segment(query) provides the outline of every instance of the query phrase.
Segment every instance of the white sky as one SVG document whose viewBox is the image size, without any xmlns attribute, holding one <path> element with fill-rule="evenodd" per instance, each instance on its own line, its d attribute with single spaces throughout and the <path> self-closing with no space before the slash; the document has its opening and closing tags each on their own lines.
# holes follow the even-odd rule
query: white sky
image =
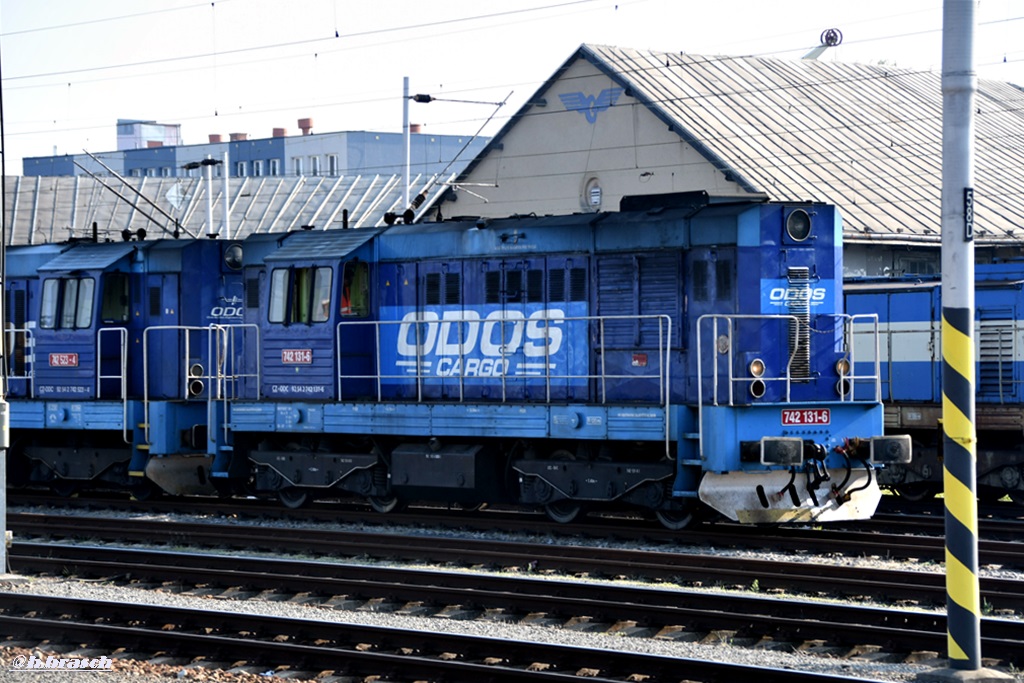
<svg viewBox="0 0 1024 683">
<path fill-rule="evenodd" d="M 827 52 L 821 59 L 941 70 L 942 0 L 427 0 L 17 0 L 0 0 L 0 56 L 7 174 L 20 175 L 22 157 L 115 150 L 117 118 L 180 123 L 185 144 L 205 143 L 209 133 L 246 132 L 252 138 L 269 137 L 276 126 L 298 135 L 297 118 L 313 117 L 315 133 L 348 130 L 402 130 L 402 78 L 409 76 L 411 90 L 449 99 L 497 102 L 512 96 L 482 131 L 491 136 L 583 42 L 707 55 L 755 55 L 798 59 L 818 44 L 822 30 L 838 27 L 844 35 L 844 44 Z M 1024 3 L 1019 0 L 979 0 L 976 13 L 975 60 L 978 76 L 1024 85 Z M 424 133 L 473 134 L 496 112 L 492 104 L 435 102 L 411 105 L 411 121 L 422 124 Z"/>
</svg>

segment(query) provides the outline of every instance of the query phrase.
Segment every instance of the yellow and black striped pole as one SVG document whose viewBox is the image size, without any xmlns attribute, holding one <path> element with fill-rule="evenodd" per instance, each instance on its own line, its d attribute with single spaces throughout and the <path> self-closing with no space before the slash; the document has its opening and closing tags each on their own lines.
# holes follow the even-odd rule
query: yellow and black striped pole
<svg viewBox="0 0 1024 683">
<path fill-rule="evenodd" d="M 976 80 L 973 63 L 974 0 L 944 0 L 942 74 L 943 126 L 941 215 L 942 223 L 942 366 L 947 606 L 949 664 L 952 670 L 979 670 L 981 666 L 980 637 L 980 591 L 978 572 L 977 508 L 975 475 L 976 465 L 974 316 L 974 266 L 973 115 Z"/>
<path fill-rule="evenodd" d="M 944 466 L 947 608 L 948 632 L 948 655 L 952 669 L 980 669 L 980 589 L 978 575 L 977 509 L 975 476 L 976 462 L 974 384 L 973 308 L 954 308 L 943 305 L 942 315 Z"/>
</svg>

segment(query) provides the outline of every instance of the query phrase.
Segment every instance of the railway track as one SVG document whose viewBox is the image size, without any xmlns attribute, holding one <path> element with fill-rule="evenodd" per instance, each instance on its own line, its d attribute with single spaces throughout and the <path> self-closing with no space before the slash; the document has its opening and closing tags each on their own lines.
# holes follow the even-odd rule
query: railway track
<svg viewBox="0 0 1024 683">
<path fill-rule="evenodd" d="M 934 532 L 927 535 L 923 531 L 890 533 L 862 528 L 829 528 L 795 527 L 755 528 L 723 524 L 699 528 L 670 536 L 639 530 L 636 524 L 615 527 L 602 523 L 557 525 L 555 529 L 570 539 L 597 538 L 630 539 L 668 547 L 699 546 L 828 554 L 833 556 L 866 557 L 943 562 L 945 558 L 944 539 L 933 521 Z M 447 526 L 492 531 L 505 529 L 519 533 L 532 528 L 530 516 L 497 514 L 466 517 L 449 513 L 419 510 L 408 517 L 388 515 L 386 524 L 399 525 L 403 520 L 414 526 L 422 526 L 426 519 L 433 526 Z M 980 539 L 978 544 L 980 563 L 1006 567 L 1024 567 L 1024 548 L 1017 541 L 1024 533 L 1024 528 L 1008 522 L 997 535 L 993 532 Z M 11 512 L 11 527 L 40 535 L 74 531 L 79 539 L 90 524 L 88 517 L 47 514 L 20 516 Z M 324 530 L 292 529 L 285 530 L 266 529 L 267 535 L 276 536 L 282 550 L 302 550 L 308 547 L 311 537 Z M 318 514 L 286 518 L 304 521 L 346 522 L 376 520 L 375 529 L 384 523 L 380 516 L 368 517 L 363 513 L 347 514 L 328 509 Z M 175 506 L 173 511 L 206 514 L 219 519 L 238 517 L 262 518 L 264 507 L 242 506 L 250 511 L 229 514 L 216 505 L 204 510 L 192 505 L 187 508 Z M 140 519 L 130 540 L 142 542 L 163 538 L 166 528 L 165 521 L 154 522 L 147 526 Z M 181 523 L 181 536 L 191 535 L 200 541 L 211 529 L 211 524 L 197 524 L 190 528 Z M 246 535 L 253 537 L 259 531 L 249 530 Z M 538 533 L 551 528 L 540 525 Z"/>
<path fill-rule="evenodd" d="M 945 604 L 945 576 L 940 572 L 872 569 L 853 565 L 764 560 L 729 555 L 650 551 L 561 544 L 539 544 L 453 537 L 422 536 L 285 528 L 267 528 L 242 525 L 133 520 L 130 525 L 117 518 L 67 517 L 16 513 L 9 517 L 9 525 L 19 537 L 97 539 L 115 543 L 132 542 L 200 546 L 208 548 L 299 553 L 303 555 L 386 559 L 460 566 L 473 565 L 516 569 L 538 574 L 552 573 L 579 576 L 640 578 L 650 581 L 668 581 L 691 586 L 717 586 L 803 594 L 870 598 L 880 602 L 904 602 L 937 607 Z M 1024 587 L 1016 580 L 981 577 L 982 600 L 996 611 L 1024 613 Z M 30 546 L 18 544 L 12 554 L 12 566 L 17 569 L 30 559 L 16 548 Z"/>
<path fill-rule="evenodd" d="M 0 594 L 0 628 L 27 637 L 46 638 L 53 642 L 87 642 L 98 647 L 128 647 L 134 650 L 167 651 L 231 662 L 244 661 L 267 666 L 287 665 L 303 672 L 330 672 L 363 676 L 381 676 L 390 680 L 474 680 L 515 683 L 523 681 L 564 681 L 582 676 L 596 683 L 629 680 L 658 682 L 759 680 L 768 683 L 838 683 L 849 680 L 849 674 L 832 675 L 694 659 L 639 654 L 618 650 L 585 648 L 421 630 L 407 630 L 313 620 L 281 618 L 231 612 L 63 598 L 26 594 Z"/>
<path fill-rule="evenodd" d="M 123 579 L 178 588 L 203 587 L 205 596 L 215 587 L 236 598 L 271 591 L 289 596 L 319 596 L 320 603 L 358 609 L 369 603 L 400 611 L 412 604 L 418 613 L 456 609 L 463 615 L 521 619 L 543 607 L 543 618 L 551 622 L 589 624 L 591 628 L 617 629 L 625 624 L 650 630 L 650 636 L 671 628 L 703 639 L 707 634 L 727 632 L 729 637 L 760 642 L 792 643 L 793 650 L 809 648 L 816 642 L 825 642 L 844 653 L 872 648 L 903 656 L 918 651 L 940 652 L 946 645 L 946 619 L 942 613 L 811 601 L 800 595 L 777 596 L 671 589 L 602 582 L 557 581 L 490 573 L 472 573 L 261 558 L 99 547 L 17 543 L 12 550 L 12 563 L 19 571 L 85 578 Z M 983 646 L 987 656 L 1015 666 L 1024 663 L 1024 621 L 987 618 L 982 623 Z M 886 590 L 882 575 L 873 578 L 876 590 Z"/>
<path fill-rule="evenodd" d="M 13 493 L 9 498 L 9 506 L 42 506 L 56 510 L 129 511 L 162 514 L 183 514 L 225 518 L 272 519 L 313 522 L 444 528 L 521 533 L 525 531 L 575 538 L 623 538 L 675 545 L 712 545 L 719 547 L 773 548 L 783 550 L 808 550 L 940 561 L 945 558 L 942 541 L 945 531 L 941 506 L 892 506 L 895 512 L 880 512 L 870 521 L 827 527 L 751 527 L 729 523 L 707 524 L 678 532 L 666 531 L 655 522 L 628 515 L 593 517 L 571 524 L 555 524 L 539 513 L 493 509 L 473 513 L 434 507 L 418 507 L 408 511 L 379 515 L 358 504 L 323 501 L 301 510 L 290 510 L 274 502 L 251 499 L 210 500 L 198 499 L 165 499 L 141 502 L 120 497 L 64 498 L 48 494 Z M 1014 553 L 1011 543 L 1024 536 L 1024 519 L 1015 516 L 983 518 L 979 520 L 980 551 L 993 563 L 1024 566 L 1024 553 Z M 1017 505 L 986 506 L 1016 513 Z"/>
</svg>

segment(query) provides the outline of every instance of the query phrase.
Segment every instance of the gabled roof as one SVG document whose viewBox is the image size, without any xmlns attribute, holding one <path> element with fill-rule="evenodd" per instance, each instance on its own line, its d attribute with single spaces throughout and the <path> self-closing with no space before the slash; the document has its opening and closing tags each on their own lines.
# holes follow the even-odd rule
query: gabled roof
<svg viewBox="0 0 1024 683">
<path fill-rule="evenodd" d="M 490 150 L 501 146 L 503 138 L 576 60 L 587 60 L 660 118 L 670 129 L 745 190 L 767 194 L 772 200 L 814 200 L 837 204 L 843 215 L 847 242 L 940 243 L 941 235 L 942 94 L 940 73 L 875 65 L 746 57 L 700 56 L 584 44 L 555 72 L 459 177 L 463 179 Z M 979 79 L 975 101 L 976 236 L 981 243 L 1018 242 L 1024 235 L 1024 90 L 1008 83 Z"/>
</svg>

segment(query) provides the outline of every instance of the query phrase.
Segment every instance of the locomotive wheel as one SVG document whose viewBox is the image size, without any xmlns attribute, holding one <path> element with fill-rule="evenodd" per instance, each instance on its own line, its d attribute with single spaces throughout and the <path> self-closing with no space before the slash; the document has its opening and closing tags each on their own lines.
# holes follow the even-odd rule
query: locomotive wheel
<svg viewBox="0 0 1024 683">
<path fill-rule="evenodd" d="M 659 522 L 667 529 L 673 531 L 678 531 L 686 528 L 692 525 L 695 520 L 695 513 L 691 510 L 656 510 L 655 515 Z"/>
<path fill-rule="evenodd" d="M 558 523 L 563 524 L 572 522 L 579 516 L 583 509 L 580 503 L 565 499 L 544 505 L 545 512 L 549 519 Z M 572 461 L 576 460 L 575 454 L 568 450 L 560 449 L 553 452 L 550 458 L 553 461 Z"/>
<path fill-rule="evenodd" d="M 152 482 L 148 480 L 143 480 L 132 484 L 129 488 L 129 493 L 133 500 L 143 502 L 157 499 L 162 495 L 162 490 Z"/>
<path fill-rule="evenodd" d="M 310 494 L 305 490 L 295 487 L 288 487 L 277 491 L 277 496 L 282 505 L 289 509 L 298 509 L 307 505 L 311 500 Z"/>
<path fill-rule="evenodd" d="M 582 512 L 582 504 L 568 500 L 563 500 L 545 505 L 544 509 L 546 514 L 551 520 L 561 524 L 569 523 L 575 520 Z"/>
<path fill-rule="evenodd" d="M 370 496 L 367 500 L 374 511 L 382 514 L 386 514 L 395 510 L 399 505 L 399 501 L 396 496 L 384 497 L 374 496 Z"/>
<path fill-rule="evenodd" d="M 978 500 L 983 503 L 995 503 L 1002 499 L 1002 498 L 1009 492 L 1001 488 L 995 487 L 982 486 L 978 488 L 977 495 Z"/>
<path fill-rule="evenodd" d="M 77 493 L 79 487 L 76 481 L 64 479 L 55 479 L 50 482 L 50 487 L 53 492 L 60 497 L 67 498 L 71 497 Z"/>
<path fill-rule="evenodd" d="M 930 484 L 922 482 L 914 482 L 916 483 L 902 484 L 893 488 L 900 497 L 911 502 L 922 502 L 930 500 L 935 497 L 936 491 Z"/>
</svg>

